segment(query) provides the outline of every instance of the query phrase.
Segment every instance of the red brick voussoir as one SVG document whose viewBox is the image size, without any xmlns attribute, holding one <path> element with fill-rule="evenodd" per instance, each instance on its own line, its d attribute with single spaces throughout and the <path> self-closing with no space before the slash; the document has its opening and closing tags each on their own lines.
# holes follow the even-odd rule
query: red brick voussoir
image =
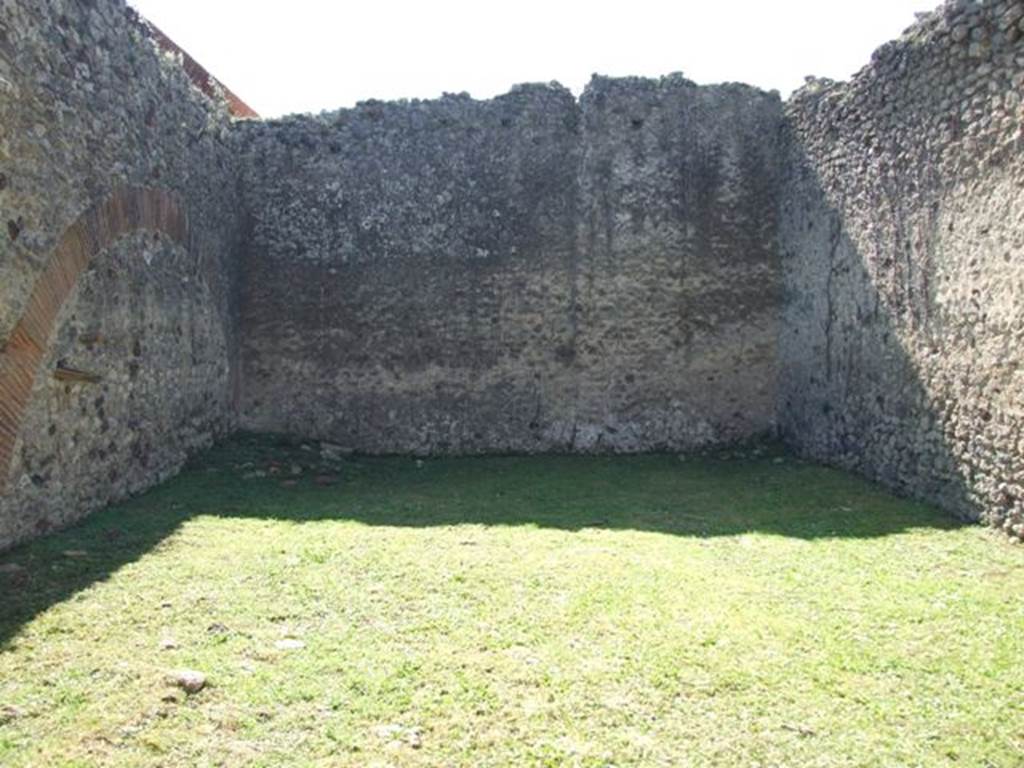
<svg viewBox="0 0 1024 768">
<path fill-rule="evenodd" d="M 93 257 L 109 247 L 122 236 L 140 230 L 158 232 L 183 245 L 187 243 L 188 227 L 186 212 L 173 193 L 162 189 L 125 186 L 115 189 L 109 196 L 84 212 L 62 234 L 43 272 L 36 282 L 24 312 L 0 351 L 0 492 L 7 486 L 15 444 L 31 397 L 34 383 L 51 342 L 58 314 L 72 292 L 79 277 Z"/>
</svg>

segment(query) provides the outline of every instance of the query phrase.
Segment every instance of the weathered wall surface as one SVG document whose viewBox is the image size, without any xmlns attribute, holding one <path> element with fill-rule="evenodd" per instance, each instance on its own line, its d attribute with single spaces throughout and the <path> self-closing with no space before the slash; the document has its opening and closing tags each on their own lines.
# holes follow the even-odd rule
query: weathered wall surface
<svg viewBox="0 0 1024 768">
<path fill-rule="evenodd" d="M 887 47 L 850 83 L 811 82 L 783 107 L 777 97 L 740 85 L 698 87 L 676 75 L 659 80 L 595 78 L 578 101 L 560 86 L 524 86 L 488 102 L 453 95 L 434 102 L 371 103 L 325 115 L 236 125 L 143 37 L 120 0 L 0 0 L 0 548 L 64 523 L 173 474 L 190 452 L 237 426 L 236 401 L 243 427 L 325 438 L 365 452 L 604 451 L 682 449 L 743 439 L 778 427 L 796 449 L 1024 537 L 1024 112 L 1024 1 L 952 0 Z M 94 383 L 56 378 L 65 367 L 98 374 Z"/>
<path fill-rule="evenodd" d="M 905 492 L 937 502 L 961 516 L 984 519 L 1024 536 L 1024 143 L 1021 96 L 1024 91 L 1024 3 L 1014 2 L 950 3 L 915 26 L 903 39 L 879 49 L 870 65 L 849 83 L 813 82 L 786 105 L 790 128 L 781 205 L 780 237 L 787 294 L 781 344 L 780 424 L 787 439 L 810 456 L 863 472 Z"/>
<path fill-rule="evenodd" d="M 1 429 L 10 457 L 0 482 L 0 547 L 71 521 L 92 509 L 168 477 L 191 451 L 233 427 L 231 367 L 236 334 L 233 310 L 237 253 L 242 226 L 226 116 L 196 91 L 177 65 L 158 54 L 140 35 L 121 2 L 82 3 L 69 0 L 0 0 L 0 345 L 0 371 L 8 389 L 0 399 L 13 434 Z M 101 375 L 97 384 L 58 381 L 53 375 L 58 364 Z M 163 226 L 154 199 L 185 213 L 184 226 Z M 25 414 L 14 414 L 12 390 L 24 386 L 32 387 Z M 20 363 L 34 356 L 43 360 L 35 377 Z M 39 317 L 55 317 L 51 334 L 43 333 Z M 108 236 L 123 229 L 129 233 L 114 240 Z"/>
<path fill-rule="evenodd" d="M 771 429 L 774 417 L 778 297 L 774 238 L 777 136 L 782 109 L 778 98 L 744 86 L 699 88 L 678 76 L 655 81 L 594 79 L 579 103 L 560 86 L 526 86 L 488 102 L 453 96 L 434 102 L 370 103 L 331 114 L 243 126 L 244 188 L 252 218 L 243 305 L 242 420 L 246 427 L 326 437 L 360 451 L 635 450 L 688 447 L 738 439 Z"/>
</svg>

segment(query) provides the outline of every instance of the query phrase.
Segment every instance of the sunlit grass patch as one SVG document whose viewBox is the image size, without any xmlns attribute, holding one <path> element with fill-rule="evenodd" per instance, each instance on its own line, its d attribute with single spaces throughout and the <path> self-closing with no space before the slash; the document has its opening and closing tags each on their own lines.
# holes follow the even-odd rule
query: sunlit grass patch
<svg viewBox="0 0 1024 768">
<path fill-rule="evenodd" d="M 430 460 L 324 457 L 316 446 L 245 437 L 207 454 L 179 478 L 139 498 L 91 517 L 86 524 L 1 556 L 0 611 L 0 766 L 711 765 L 715 766 L 1020 765 L 1024 760 L 1024 566 L 1020 549 L 981 528 L 960 526 L 929 507 L 899 500 L 858 479 L 762 449 L 694 457 L 515 457 Z M 207 687 L 188 696 L 168 676 L 183 668 L 203 672 Z"/>
</svg>

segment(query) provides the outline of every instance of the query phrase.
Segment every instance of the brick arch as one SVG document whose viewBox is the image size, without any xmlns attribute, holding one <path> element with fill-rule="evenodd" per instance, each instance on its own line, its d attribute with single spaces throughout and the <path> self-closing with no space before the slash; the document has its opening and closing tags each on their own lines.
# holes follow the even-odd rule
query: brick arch
<svg viewBox="0 0 1024 768">
<path fill-rule="evenodd" d="M 121 187 L 112 192 L 109 196 L 80 215 L 62 234 L 41 276 L 37 279 L 24 312 L 0 350 L 0 491 L 6 487 L 15 445 L 40 367 L 47 354 L 59 312 L 73 290 L 79 277 L 94 256 L 108 248 L 120 237 L 138 230 L 160 232 L 182 245 L 186 244 L 188 232 L 187 214 L 173 194 L 163 189 L 132 187 Z"/>
</svg>

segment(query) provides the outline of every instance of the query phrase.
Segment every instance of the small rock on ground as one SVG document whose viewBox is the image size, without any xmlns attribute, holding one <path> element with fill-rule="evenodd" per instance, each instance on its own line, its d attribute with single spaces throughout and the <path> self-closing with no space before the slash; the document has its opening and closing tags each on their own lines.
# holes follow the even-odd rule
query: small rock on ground
<svg viewBox="0 0 1024 768">
<path fill-rule="evenodd" d="M 389 748 L 396 749 L 407 746 L 418 750 L 422 745 L 421 729 L 417 727 L 408 727 L 398 724 L 380 724 L 373 729 L 376 736 L 381 739 L 386 741 Z"/>
<path fill-rule="evenodd" d="M 181 670 L 174 673 L 172 677 L 174 684 L 190 694 L 199 693 L 206 685 L 206 677 L 203 673 L 193 670 Z"/>
<path fill-rule="evenodd" d="M 320 448 L 320 454 L 322 458 L 331 461 L 340 461 L 342 457 L 351 453 L 351 451 L 340 445 L 329 443 L 321 443 Z"/>
</svg>

